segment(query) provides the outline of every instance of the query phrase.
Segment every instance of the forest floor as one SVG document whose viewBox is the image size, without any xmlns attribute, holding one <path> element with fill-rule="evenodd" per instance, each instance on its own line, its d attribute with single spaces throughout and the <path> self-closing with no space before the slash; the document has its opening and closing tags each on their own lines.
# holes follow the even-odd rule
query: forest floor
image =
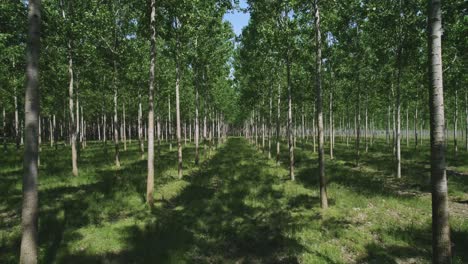
<svg viewBox="0 0 468 264">
<path fill-rule="evenodd" d="M 304 147 L 299 141 L 295 152 L 297 180 L 293 182 L 288 179 L 287 152 L 283 143 L 283 161 L 277 165 L 244 139 L 232 138 L 215 150 L 205 152 L 198 168 L 193 165 L 194 147 L 190 143 L 184 150 L 184 176 L 182 180 L 177 179 L 175 143 L 171 151 L 168 144 L 163 144 L 157 163 L 155 190 L 156 205 L 152 211 L 144 205 L 146 185 L 146 161 L 141 160 L 136 141 L 121 153 L 122 168 L 116 169 L 113 165 L 113 146 L 109 144 L 106 152 L 101 143 L 91 143 L 81 152 L 79 177 L 71 177 L 70 151 L 68 147 L 59 146 L 57 151 L 47 146 L 42 146 L 40 176 L 40 217 L 39 221 L 40 263 L 429 263 L 431 252 L 431 204 L 429 190 L 429 154 L 427 146 L 416 150 L 412 147 L 403 149 L 402 179 L 396 180 L 393 174 L 392 149 L 382 141 L 369 148 L 369 153 L 362 152 L 360 167 L 355 167 L 355 154 L 351 143 L 349 147 L 337 140 L 334 160 L 326 159 L 326 172 L 329 179 L 328 191 L 330 208 L 321 211 L 318 196 L 317 161 L 309 141 Z M 21 189 L 21 151 L 14 151 L 11 144 L 8 153 L 0 155 L 0 263 L 18 263 L 20 236 Z M 449 158 L 449 185 L 451 216 L 450 220 L 455 263 L 468 263 L 468 154 L 461 150 L 457 159 Z"/>
</svg>

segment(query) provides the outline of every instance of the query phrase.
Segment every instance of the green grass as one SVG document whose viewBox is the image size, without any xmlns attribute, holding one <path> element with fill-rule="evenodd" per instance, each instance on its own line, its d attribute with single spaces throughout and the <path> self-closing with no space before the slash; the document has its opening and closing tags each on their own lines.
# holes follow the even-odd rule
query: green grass
<svg viewBox="0 0 468 264">
<path fill-rule="evenodd" d="M 146 161 L 142 160 L 135 142 L 121 156 L 122 168 L 116 169 L 113 165 L 113 147 L 109 145 L 106 155 L 101 143 L 92 143 L 81 152 L 79 177 L 71 176 L 70 150 L 60 145 L 58 150 L 43 146 L 41 154 L 40 183 L 40 263 L 375 263 L 429 263 L 431 253 L 431 208 L 429 186 L 428 148 L 424 146 L 417 150 L 403 148 L 403 179 L 394 179 L 392 151 L 384 142 L 378 142 L 369 148 L 369 153 L 362 153 L 360 167 L 354 167 L 355 155 L 352 145 L 337 143 L 334 160 L 327 160 L 326 171 L 329 181 L 328 189 L 330 208 L 326 210 L 319 209 L 317 163 L 310 143 L 303 145 L 298 141 L 296 151 L 297 181 L 288 180 L 287 151 L 283 143 L 281 165 L 277 165 L 244 139 L 231 138 L 217 150 L 205 151 L 199 167 L 193 166 L 194 148 L 190 143 L 184 150 L 184 179 L 177 180 L 176 148 L 169 152 L 169 145 L 162 145 L 161 154 L 156 162 L 155 205 L 153 211 L 144 205 L 146 185 Z M 21 193 L 21 154 L 11 147 L 6 155 L 0 155 L 0 263 L 17 263 L 19 254 Z M 451 224 L 455 263 L 468 263 L 468 212 L 466 203 L 468 199 L 467 154 L 461 150 L 456 160 L 449 156 L 448 166 L 459 174 L 449 174 L 449 191 L 454 209 L 451 216 Z"/>
</svg>

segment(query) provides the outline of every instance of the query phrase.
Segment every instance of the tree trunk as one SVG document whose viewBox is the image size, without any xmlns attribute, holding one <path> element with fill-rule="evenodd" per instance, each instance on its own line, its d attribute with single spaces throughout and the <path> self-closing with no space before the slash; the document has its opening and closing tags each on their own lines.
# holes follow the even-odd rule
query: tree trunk
<svg viewBox="0 0 468 264">
<path fill-rule="evenodd" d="M 103 139 L 105 147 L 106 150 L 107 140 L 107 118 L 105 113 L 103 116 Z"/>
<path fill-rule="evenodd" d="M 138 135 L 140 148 L 141 160 L 145 159 L 144 158 L 145 148 L 144 149 L 143 130 L 143 125 L 142 127 L 143 120 L 142 105 L 141 98 L 141 94 L 139 94 L 138 113 Z M 154 83 L 153 86 L 154 88 Z"/>
<path fill-rule="evenodd" d="M 128 150 L 127 149 L 127 142 L 126 125 L 126 117 L 125 104 L 123 104 L 122 120 L 123 122 L 122 137 L 124 144 L 124 151 Z"/>
<path fill-rule="evenodd" d="M 268 127 L 268 158 L 271 159 L 271 146 L 272 128 L 272 91 L 273 87 L 271 86 L 270 85 L 269 94 L 269 110 Z"/>
<path fill-rule="evenodd" d="M 428 38 L 429 46 L 428 58 L 429 62 L 430 95 L 431 125 L 431 172 L 432 206 L 432 232 L 433 254 L 432 259 L 433 263 L 451 263 L 451 249 L 449 217 L 448 199 L 445 154 L 446 146 L 444 142 L 444 110 L 443 85 L 442 52 L 441 40 L 442 28 L 442 21 L 441 0 L 431 0 L 429 6 L 429 12 L 428 16 L 429 30 Z"/>
<path fill-rule="evenodd" d="M 259 118 L 261 118 L 262 130 L 262 154 L 265 150 L 265 121 L 263 115 Z M 262 105 L 264 105 L 263 102 Z"/>
<path fill-rule="evenodd" d="M 355 142 L 356 152 L 356 166 L 358 167 L 360 163 L 360 150 L 361 130 L 361 104 L 360 89 L 360 85 L 358 80 L 357 104 L 356 105 L 355 128 L 355 132 L 356 138 Z"/>
<path fill-rule="evenodd" d="M 330 153 L 330 159 L 332 160 L 334 159 L 333 150 L 333 94 L 334 93 L 330 92 L 329 112 L 329 129 Z"/>
<path fill-rule="evenodd" d="M 394 107 L 392 110 L 392 139 L 393 153 L 395 160 L 396 158 L 396 112 Z"/>
<path fill-rule="evenodd" d="M 390 140 L 390 121 L 391 111 L 391 107 L 389 104 L 387 114 L 387 118 L 386 135 L 386 139 L 387 145 L 389 144 Z"/>
<path fill-rule="evenodd" d="M 292 111 L 292 99 L 291 72 L 291 65 L 290 58 L 288 53 L 287 64 L 287 69 L 288 101 L 288 125 L 287 123 L 288 129 L 287 127 L 288 135 L 289 157 L 289 165 L 290 177 L 293 182 L 295 180 L 294 169 L 294 154 L 293 137 L 293 133 L 292 128 L 293 130 Z"/>
<path fill-rule="evenodd" d="M 85 148 L 84 135 L 85 135 L 84 122 L 84 113 L 82 105 L 80 108 L 81 109 L 80 120 L 80 131 L 81 131 L 80 135 L 80 139 L 81 145 L 83 149 Z"/>
<path fill-rule="evenodd" d="M 168 142 L 168 134 L 169 136 L 168 131 L 169 127 L 168 123 L 168 119 L 166 118 L 165 127 L 164 131 L 165 129 L 165 141 Z"/>
<path fill-rule="evenodd" d="M 186 146 L 187 142 L 187 124 L 185 120 L 184 123 L 184 134 L 183 132 L 184 136 L 184 146 Z"/>
<path fill-rule="evenodd" d="M 118 115 L 118 108 L 117 110 L 118 104 L 118 99 L 117 78 L 117 70 L 115 58 L 114 57 L 113 68 L 114 66 L 113 81 L 114 99 L 113 97 L 114 103 L 114 117 L 113 121 L 114 131 L 114 136 L 115 156 L 115 164 L 117 168 L 120 168 L 119 149 L 119 136 Z"/>
<path fill-rule="evenodd" d="M 49 139 L 50 147 L 52 148 L 54 144 L 53 129 L 53 121 L 52 117 L 49 117 Z"/>
<path fill-rule="evenodd" d="M 78 176 L 78 155 L 76 142 L 77 140 L 77 131 L 75 119 L 74 102 L 74 80 L 73 57 L 73 51 L 71 33 L 69 33 L 67 44 L 68 54 L 68 62 L 69 84 L 69 107 L 70 117 L 69 134 L 71 146 L 72 158 L 72 176 Z M 65 9 L 62 5 L 62 18 L 66 21 Z"/>
<path fill-rule="evenodd" d="M 302 106 L 301 117 L 301 147 L 304 148 L 305 138 L 306 138 L 305 131 L 305 121 L 304 106 Z"/>
<path fill-rule="evenodd" d="M 148 159 L 147 163 L 148 169 L 147 180 L 146 203 L 151 207 L 153 207 L 154 201 L 154 138 L 154 87 L 155 71 L 156 49 L 156 7 L 156 0 L 151 0 L 151 7 L 150 28 L 151 32 L 150 47 L 150 57 L 149 96 L 148 123 Z"/>
<path fill-rule="evenodd" d="M 172 151 L 172 127 L 171 110 L 170 95 L 168 95 L 168 128 L 168 135 L 167 140 L 169 141 L 170 151 Z"/>
<path fill-rule="evenodd" d="M 365 114 L 365 145 L 365 151 L 367 154 L 368 150 L 368 96 L 366 93 L 366 97 Z"/>
<path fill-rule="evenodd" d="M 6 154 L 7 150 L 7 146 L 6 129 L 6 115 L 5 108 L 3 105 L 3 109 L 2 113 L 3 119 L 2 118 L 3 122 L 2 126 L 3 128 L 3 145 L 4 151 Z"/>
<path fill-rule="evenodd" d="M 312 127 L 313 141 L 313 151 L 315 154 L 317 150 L 316 143 L 316 138 L 317 132 L 316 117 L 317 113 L 316 108 L 316 104 L 314 107 L 314 114 L 312 119 L 313 129 Z"/>
<path fill-rule="evenodd" d="M 178 175 L 179 179 L 181 179 L 183 174 L 182 167 L 182 156 L 181 135 L 181 130 L 180 109 L 179 95 L 180 73 L 180 67 L 179 63 L 178 54 L 176 54 L 176 88 L 175 86 L 176 92 L 176 126 L 178 157 Z M 177 41 L 177 46 L 179 46 L 178 42 L 178 38 Z"/>
<path fill-rule="evenodd" d="M 278 84 L 278 88 L 277 105 L 277 109 L 276 128 L 276 163 L 279 164 L 280 160 L 280 123 L 281 105 L 281 84 Z"/>
<path fill-rule="evenodd" d="M 98 116 L 97 127 L 98 141 L 101 141 L 101 118 L 99 117 Z"/>
<path fill-rule="evenodd" d="M 195 165 L 198 165 L 199 163 L 199 130 L 200 132 L 199 125 L 199 94 L 198 81 L 195 85 L 195 139 L 194 137 L 195 143 Z"/>
<path fill-rule="evenodd" d="M 415 148 L 417 148 L 418 144 L 418 95 L 417 93 L 416 99 L 416 103 L 414 117 L 414 128 L 415 144 Z"/>
<path fill-rule="evenodd" d="M 39 96 L 39 75 L 40 31 L 40 21 L 41 17 L 40 10 L 40 0 L 29 0 L 28 25 L 27 60 L 26 82 L 25 103 L 25 140 L 23 186 L 23 199 L 21 220 L 22 232 L 20 255 L 20 264 L 33 264 L 37 263 L 38 251 L 38 191 L 37 187 L 38 183 L 38 153 L 39 149 L 38 142 L 38 123 L 40 107 Z"/>
<path fill-rule="evenodd" d="M 320 192 L 320 196 L 321 208 L 325 209 L 328 208 L 328 203 L 326 183 L 325 172 L 324 149 L 324 140 L 323 123 L 322 100 L 321 72 L 322 60 L 321 42 L 320 21 L 320 15 L 318 3 L 318 0 L 314 0 L 315 17 L 316 37 L 316 108 L 318 135 L 318 152 L 319 172 Z"/>
<path fill-rule="evenodd" d="M 161 146 L 161 134 L 162 136 L 161 129 L 161 121 L 160 117 L 159 112 L 156 114 L 156 118 L 157 126 L 156 124 L 157 132 L 157 146 L 158 156 L 160 156 Z"/>
<path fill-rule="evenodd" d="M 218 147 L 221 142 L 221 120 L 219 112 L 218 111 L 217 118 L 217 131 L 218 145 Z"/>
<path fill-rule="evenodd" d="M 455 104 L 454 123 L 454 154 L 455 158 L 457 157 L 458 151 L 458 143 L 457 139 L 458 135 L 458 98 L 458 89 L 456 86 L 455 91 Z"/>
<path fill-rule="evenodd" d="M 466 90 L 465 92 L 465 113 L 466 117 L 465 130 L 465 148 L 468 152 L 468 93 Z"/>
<path fill-rule="evenodd" d="M 19 109 L 17 95 L 17 90 L 15 82 L 14 83 L 14 99 L 15 117 L 15 135 L 16 145 L 16 149 L 19 150 L 20 144 L 20 137 L 19 118 Z"/>
<path fill-rule="evenodd" d="M 408 106 L 406 109 L 406 143 L 408 149 L 409 147 L 409 115 Z"/>
<path fill-rule="evenodd" d="M 80 156 L 80 137 L 81 139 L 80 132 L 80 121 L 79 102 L 79 98 L 78 94 L 79 92 L 78 79 L 77 81 L 77 90 L 75 95 L 76 105 L 75 109 L 76 121 L 75 127 L 76 129 L 76 142 L 77 154 L 77 158 L 81 157 Z"/>
<path fill-rule="evenodd" d="M 402 66 L 401 61 L 402 51 L 401 42 L 400 45 L 398 49 L 397 60 L 398 66 L 397 64 L 398 69 L 397 76 L 397 84 L 396 103 L 396 107 L 395 105 L 396 111 L 396 164 L 396 176 L 397 178 L 401 178 L 401 101 L 401 82 Z"/>
</svg>

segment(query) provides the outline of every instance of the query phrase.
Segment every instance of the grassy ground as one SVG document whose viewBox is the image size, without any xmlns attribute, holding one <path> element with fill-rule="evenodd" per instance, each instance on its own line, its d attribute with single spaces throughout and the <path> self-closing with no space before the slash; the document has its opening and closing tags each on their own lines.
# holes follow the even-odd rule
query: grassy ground
<svg viewBox="0 0 468 264">
<path fill-rule="evenodd" d="M 316 158 L 311 145 L 298 143 L 296 151 L 297 181 L 288 181 L 287 156 L 283 156 L 282 165 L 277 165 L 243 139 L 233 137 L 218 149 L 204 155 L 200 167 L 194 167 L 191 162 L 185 162 L 184 180 L 177 180 L 176 149 L 170 151 L 168 145 L 163 145 L 160 157 L 157 162 L 156 189 L 156 206 L 151 212 L 144 204 L 146 176 L 146 162 L 141 160 L 136 144 L 131 145 L 128 151 L 122 153 L 122 169 L 113 168 L 112 146 L 108 146 L 107 155 L 101 144 L 90 144 L 81 154 L 79 177 L 71 177 L 70 151 L 61 145 L 57 151 L 44 146 L 41 153 L 40 190 L 40 263 L 426 263 L 430 261 L 431 248 L 428 149 L 403 149 L 403 179 L 397 181 L 393 175 L 392 151 L 382 142 L 371 147 L 368 153 L 362 153 L 360 167 L 354 167 L 355 154 L 351 145 L 337 144 L 334 161 L 327 160 L 326 170 L 329 180 L 330 209 L 324 211 L 319 208 Z M 0 155 L 0 263 L 17 263 L 20 239 L 21 177 L 21 152 L 16 152 L 11 145 L 9 153 Z M 449 179 L 452 235 L 456 263 L 468 263 L 468 155 L 462 151 L 457 158 L 447 160 L 450 167 Z M 194 149 L 190 144 L 184 151 L 184 160 L 193 161 Z"/>
</svg>

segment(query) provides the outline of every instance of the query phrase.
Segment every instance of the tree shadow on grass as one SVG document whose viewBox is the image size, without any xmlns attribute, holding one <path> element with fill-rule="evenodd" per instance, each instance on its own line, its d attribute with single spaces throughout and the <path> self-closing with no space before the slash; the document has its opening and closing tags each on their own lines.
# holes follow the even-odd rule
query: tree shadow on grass
<svg viewBox="0 0 468 264">
<path fill-rule="evenodd" d="M 377 233 L 381 236 L 388 236 L 391 240 L 404 242 L 406 245 L 382 243 L 378 243 L 374 242 L 370 243 L 366 246 L 367 254 L 360 259 L 357 263 L 387 263 L 391 264 L 402 263 L 429 263 L 431 259 L 432 249 L 431 227 L 397 226 L 381 229 Z M 452 250 L 453 260 L 461 261 L 456 263 L 466 263 L 468 260 L 468 253 L 465 248 L 468 244 L 468 233 L 451 230 Z"/>
<path fill-rule="evenodd" d="M 81 263 L 85 260 L 89 263 L 98 263 L 108 258 L 117 263 L 232 263 L 238 262 L 249 263 L 297 263 L 296 257 L 303 248 L 289 235 L 296 227 L 291 214 L 287 211 L 288 203 L 281 203 L 278 198 L 283 196 L 281 190 L 274 189 L 274 185 L 281 183 L 280 177 L 263 172 L 267 161 L 241 139 L 231 139 L 208 163 L 203 165 L 201 170 L 187 177 L 189 184 L 178 196 L 163 202 L 162 206 L 157 206 L 152 213 L 153 220 L 148 219 L 144 227 L 133 226 L 122 229 L 128 249 L 113 256 L 67 256 L 67 263 Z"/>
</svg>

